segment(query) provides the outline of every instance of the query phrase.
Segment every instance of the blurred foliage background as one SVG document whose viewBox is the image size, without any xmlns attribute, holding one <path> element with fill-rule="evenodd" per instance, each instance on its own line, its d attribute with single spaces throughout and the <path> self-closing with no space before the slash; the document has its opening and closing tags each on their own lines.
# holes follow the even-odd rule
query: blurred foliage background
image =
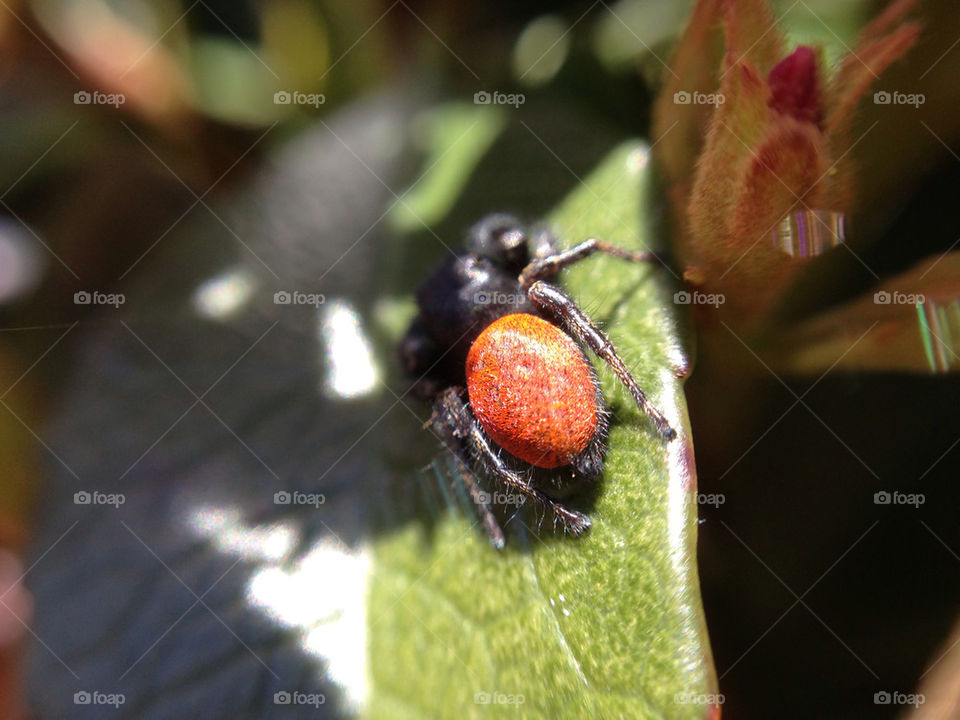
<svg viewBox="0 0 960 720">
<path fill-rule="evenodd" d="M 190 266 L 155 262 L 154 250 L 205 206 L 227 206 L 286 142 L 373 97 L 410 121 L 388 126 L 380 140 L 399 154 L 384 215 L 395 242 L 359 260 L 397 294 L 410 293 L 439 252 L 433 233 L 456 243 L 467 223 L 491 210 L 509 210 L 536 219 L 555 206 L 608 151 L 626 138 L 648 136 L 651 105 L 691 3 L 647 0 L 486 3 L 390 0 L 6 0 L 0 8 L 0 386 L 0 547 L 12 552 L 0 561 L 16 569 L 44 512 L 45 467 L 57 462 L 42 438 L 86 331 L 116 322 L 73 300 L 77 291 L 121 289 L 135 279 L 162 286 Z M 956 697 L 960 673 L 927 672 L 934 660 L 956 669 L 952 639 L 960 594 L 956 422 L 960 388 L 952 376 L 832 374 L 820 380 L 774 378 L 745 351 L 737 371 L 757 374 L 749 383 L 727 382 L 724 365 L 705 364 L 687 387 L 702 491 L 726 493 L 724 506 L 702 509 L 700 560 L 706 612 L 727 717 L 862 717 L 862 699 L 886 688 Z M 885 122 L 854 150 L 861 171 L 859 212 L 847 240 L 880 274 L 900 272 L 921 257 L 948 250 L 959 241 L 955 192 L 960 177 L 960 110 L 954 80 L 960 68 L 956 7 L 946 0 L 923 4 L 924 34 L 903 75 L 931 65 L 923 120 Z M 773 8 L 794 42 L 823 44 L 830 61 L 839 58 L 880 4 L 863 0 L 782 2 Z M 837 251 L 811 267 L 804 312 L 849 299 L 875 282 L 852 257 Z M 926 492 L 927 504 L 915 514 L 872 504 L 874 491 Z M 26 632 L 9 616 L 4 677 L 15 689 Z M 524 94 L 523 106 L 479 113 L 473 96 L 482 90 Z M 85 103 L 78 92 L 124 97 L 121 105 Z M 316 98 L 313 105 L 276 102 L 276 94 L 295 92 Z M 199 256 L 210 251 L 204 232 L 186 239 Z M 10 709 L 26 701 L 12 690 L 3 695 Z M 238 253 L 250 240 L 230 231 Z M 277 262 L 298 266 L 280 247 Z M 141 305 L 139 321 L 155 320 Z"/>
</svg>

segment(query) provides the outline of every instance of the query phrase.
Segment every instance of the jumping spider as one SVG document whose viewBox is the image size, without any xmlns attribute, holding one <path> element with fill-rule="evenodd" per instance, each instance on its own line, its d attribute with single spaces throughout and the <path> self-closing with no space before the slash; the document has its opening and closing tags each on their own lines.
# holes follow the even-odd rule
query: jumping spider
<svg viewBox="0 0 960 720">
<path fill-rule="evenodd" d="M 413 381 L 413 394 L 434 404 L 429 424 L 452 452 L 494 547 L 503 549 L 504 534 L 477 483 L 475 474 L 498 480 L 511 489 L 548 507 L 565 530 L 580 536 L 590 525 L 589 516 L 565 506 L 557 498 L 582 482 L 596 480 L 602 471 L 610 416 L 596 374 L 580 346 L 587 347 L 609 365 L 666 442 L 677 436 L 665 417 L 647 398 L 609 340 L 570 298 L 548 280 L 564 268 L 598 251 L 632 262 L 662 262 L 655 253 L 630 251 L 590 238 L 564 251 L 557 251 L 554 238 L 545 230 L 528 230 L 511 216 L 498 214 L 483 219 L 468 232 L 467 252 L 444 259 L 417 292 L 419 311 L 399 349 L 404 368 Z"/>
</svg>

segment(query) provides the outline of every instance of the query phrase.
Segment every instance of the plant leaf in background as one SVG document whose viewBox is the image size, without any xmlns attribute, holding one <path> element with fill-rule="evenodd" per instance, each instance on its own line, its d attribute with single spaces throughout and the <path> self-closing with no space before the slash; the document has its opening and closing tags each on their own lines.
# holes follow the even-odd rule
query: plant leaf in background
<svg viewBox="0 0 960 720">
<path fill-rule="evenodd" d="M 508 527 L 508 548 L 501 554 L 491 549 L 474 515 L 447 510 L 436 519 L 433 529 L 413 521 L 375 540 L 369 633 L 372 678 L 370 716 L 376 718 L 517 715 L 544 717 L 704 717 L 717 708 L 691 702 L 716 690 L 699 593 L 695 557 L 697 519 L 695 471 L 681 384 L 677 378 L 687 363 L 669 301 L 673 278 L 663 268 L 639 267 L 608 258 L 592 258 L 565 274 L 565 286 L 593 316 L 602 319 L 628 365 L 681 432 L 679 438 L 666 448 L 605 368 L 599 367 L 604 391 L 615 413 L 605 473 L 591 515 L 594 527 L 581 540 L 537 531 L 539 515 L 521 511 Z M 649 182 L 649 148 L 632 142 L 618 148 L 547 218 L 566 246 L 593 234 L 625 247 L 642 248 L 652 243 L 649 205 L 643 201 Z"/>
<path fill-rule="evenodd" d="M 884 281 L 875 290 L 838 307 L 817 315 L 792 330 L 775 349 L 778 365 L 799 373 L 812 373 L 825 366 L 851 370 L 904 371 L 935 373 L 956 372 L 960 345 L 960 254 L 950 253 L 944 256 L 923 260 L 906 272 Z"/>
<path fill-rule="evenodd" d="M 843 235 L 824 214 L 849 214 L 852 203 L 852 171 L 847 150 L 856 139 L 849 136 L 855 109 L 880 74 L 914 44 L 921 26 L 902 21 L 914 2 L 899 0 L 868 27 L 832 79 L 825 71 L 823 50 L 802 45 L 788 52 L 786 36 L 765 0 L 724 4 L 702 0 L 677 50 L 678 73 L 665 85 L 658 100 L 654 136 L 664 138 L 659 150 L 678 216 L 677 249 L 687 281 L 727 299 L 719 314 L 742 333 L 754 335 L 768 322 L 790 281 L 810 258 L 842 240 Z M 698 54 L 711 26 L 721 19 L 726 52 L 710 95 L 699 92 L 715 64 L 715 53 Z M 693 172 L 689 132 L 703 127 L 706 118 L 707 135 Z M 799 246 L 786 251 L 771 240 L 779 230 Z M 798 212 L 806 214 L 794 227 L 779 228 L 780 222 Z M 671 137 L 667 129 L 683 120 L 683 132 Z M 825 233 L 834 238 L 821 244 L 815 238 Z M 683 142 L 686 152 L 675 147 Z"/>
<path fill-rule="evenodd" d="M 379 392 L 359 310 L 375 292 L 372 261 L 386 234 L 377 218 L 390 197 L 385 183 L 396 183 L 412 109 L 398 94 L 380 94 L 343 110 L 318 127 L 276 147 L 250 177 L 212 205 L 228 227 L 204 210 L 170 232 L 122 287 L 126 302 L 77 328 L 75 360 L 63 374 L 64 389 L 42 430 L 44 487 L 25 578 L 35 604 L 25 660 L 31 711 L 41 718 L 103 718 L 103 705 L 74 703 L 75 692 L 123 693 L 124 704 L 108 710 L 116 718 L 262 717 L 353 718 L 364 689 L 363 607 L 370 481 L 381 473 L 374 432 Z M 274 302 L 278 291 L 321 288 L 326 300 L 317 307 Z M 77 504 L 76 493 L 86 489 L 124 498 L 117 506 Z M 320 506 L 277 502 L 276 492 L 323 494 Z M 323 695 L 323 704 L 278 704 L 276 693 Z M 331 359 L 347 354 L 353 383 L 336 382 L 347 373 Z M 4 602 L 15 610 L 24 600 L 12 588 Z M 0 552 L 0 585 L 9 563 Z M 29 380 L 22 381 L 5 401 L 9 404 Z M 188 389 L 204 394 L 202 408 Z"/>
</svg>

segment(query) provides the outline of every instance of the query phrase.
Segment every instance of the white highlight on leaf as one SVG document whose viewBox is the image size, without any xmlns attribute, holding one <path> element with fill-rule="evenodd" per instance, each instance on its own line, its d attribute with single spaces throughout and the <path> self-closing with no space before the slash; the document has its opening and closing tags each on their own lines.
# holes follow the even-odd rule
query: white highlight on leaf
<svg viewBox="0 0 960 720">
<path fill-rule="evenodd" d="M 339 398 L 356 398 L 370 393 L 376 386 L 378 374 L 370 342 L 365 333 L 359 314 L 347 299 L 337 298 L 324 303 L 318 310 L 320 340 L 324 351 L 325 366 L 323 390 L 328 396 Z"/>
<path fill-rule="evenodd" d="M 342 689 L 348 702 L 356 712 L 363 708 L 368 689 L 366 660 L 367 588 L 371 562 L 368 550 L 352 551 L 334 540 L 324 539 L 318 543 L 290 569 L 279 566 L 264 567 L 253 574 L 248 585 L 248 601 L 281 624 L 301 631 L 303 650 L 325 661 L 328 679 Z"/>
<path fill-rule="evenodd" d="M 295 546 L 299 533 L 296 527 L 290 522 L 281 522 L 266 526 L 251 526 L 243 523 L 240 512 L 235 508 L 203 507 L 194 512 L 189 523 L 198 536 L 209 538 L 218 550 L 225 554 L 246 559 L 278 562 L 284 560 Z"/>
<path fill-rule="evenodd" d="M 667 536 L 672 562 L 678 576 L 683 577 L 687 572 L 688 563 L 692 561 L 688 554 L 686 538 L 688 530 L 686 526 L 687 510 L 691 492 L 695 492 L 695 479 L 691 474 L 692 469 L 689 465 L 686 444 L 691 441 L 683 432 L 682 412 L 674 392 L 667 392 L 662 394 L 658 400 L 660 409 L 668 419 L 672 427 L 680 431 L 679 436 L 668 444 L 668 464 L 669 474 L 667 494 Z M 668 388 L 676 381 L 671 368 L 667 367 L 661 371 L 661 385 Z"/>
<path fill-rule="evenodd" d="M 234 507 L 203 506 L 191 511 L 186 523 L 198 536 L 208 538 L 223 554 L 259 562 L 247 581 L 246 596 L 248 603 L 280 625 L 297 632 L 304 652 L 321 660 L 326 670 L 327 679 L 341 688 L 350 711 L 361 712 L 368 690 L 366 646 L 368 585 L 371 568 L 370 551 L 365 548 L 354 550 L 331 538 L 319 539 L 304 555 L 296 559 L 292 557 L 301 538 L 301 530 L 294 522 L 286 521 L 259 526 L 245 523 L 239 510 Z"/>
</svg>

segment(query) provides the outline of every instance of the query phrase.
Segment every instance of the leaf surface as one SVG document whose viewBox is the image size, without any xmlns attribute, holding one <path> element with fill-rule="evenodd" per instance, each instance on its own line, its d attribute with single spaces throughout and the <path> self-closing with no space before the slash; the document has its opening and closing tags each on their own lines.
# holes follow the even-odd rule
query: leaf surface
<svg viewBox="0 0 960 720">
<path fill-rule="evenodd" d="M 605 393 L 614 413 L 605 472 L 593 501 L 576 496 L 569 503 L 590 513 L 593 528 L 580 540 L 553 533 L 539 511 L 526 507 L 508 525 L 508 548 L 501 554 L 490 548 L 474 513 L 444 511 L 431 529 L 418 522 L 410 522 L 376 540 L 370 602 L 371 717 L 517 717 L 580 718 L 584 717 L 690 718 L 711 716 L 704 694 L 716 691 L 699 592 L 696 567 L 696 481 L 681 381 L 685 360 L 672 300 L 675 279 L 662 267 L 633 265 L 608 257 L 593 257 L 564 273 L 563 285 L 594 318 L 600 320 L 638 380 L 679 431 L 680 437 L 666 446 L 606 368 L 597 363 Z M 618 147 L 546 218 L 566 247 L 593 234 L 625 247 L 641 248 L 652 244 L 648 148 L 634 141 Z"/>
</svg>

